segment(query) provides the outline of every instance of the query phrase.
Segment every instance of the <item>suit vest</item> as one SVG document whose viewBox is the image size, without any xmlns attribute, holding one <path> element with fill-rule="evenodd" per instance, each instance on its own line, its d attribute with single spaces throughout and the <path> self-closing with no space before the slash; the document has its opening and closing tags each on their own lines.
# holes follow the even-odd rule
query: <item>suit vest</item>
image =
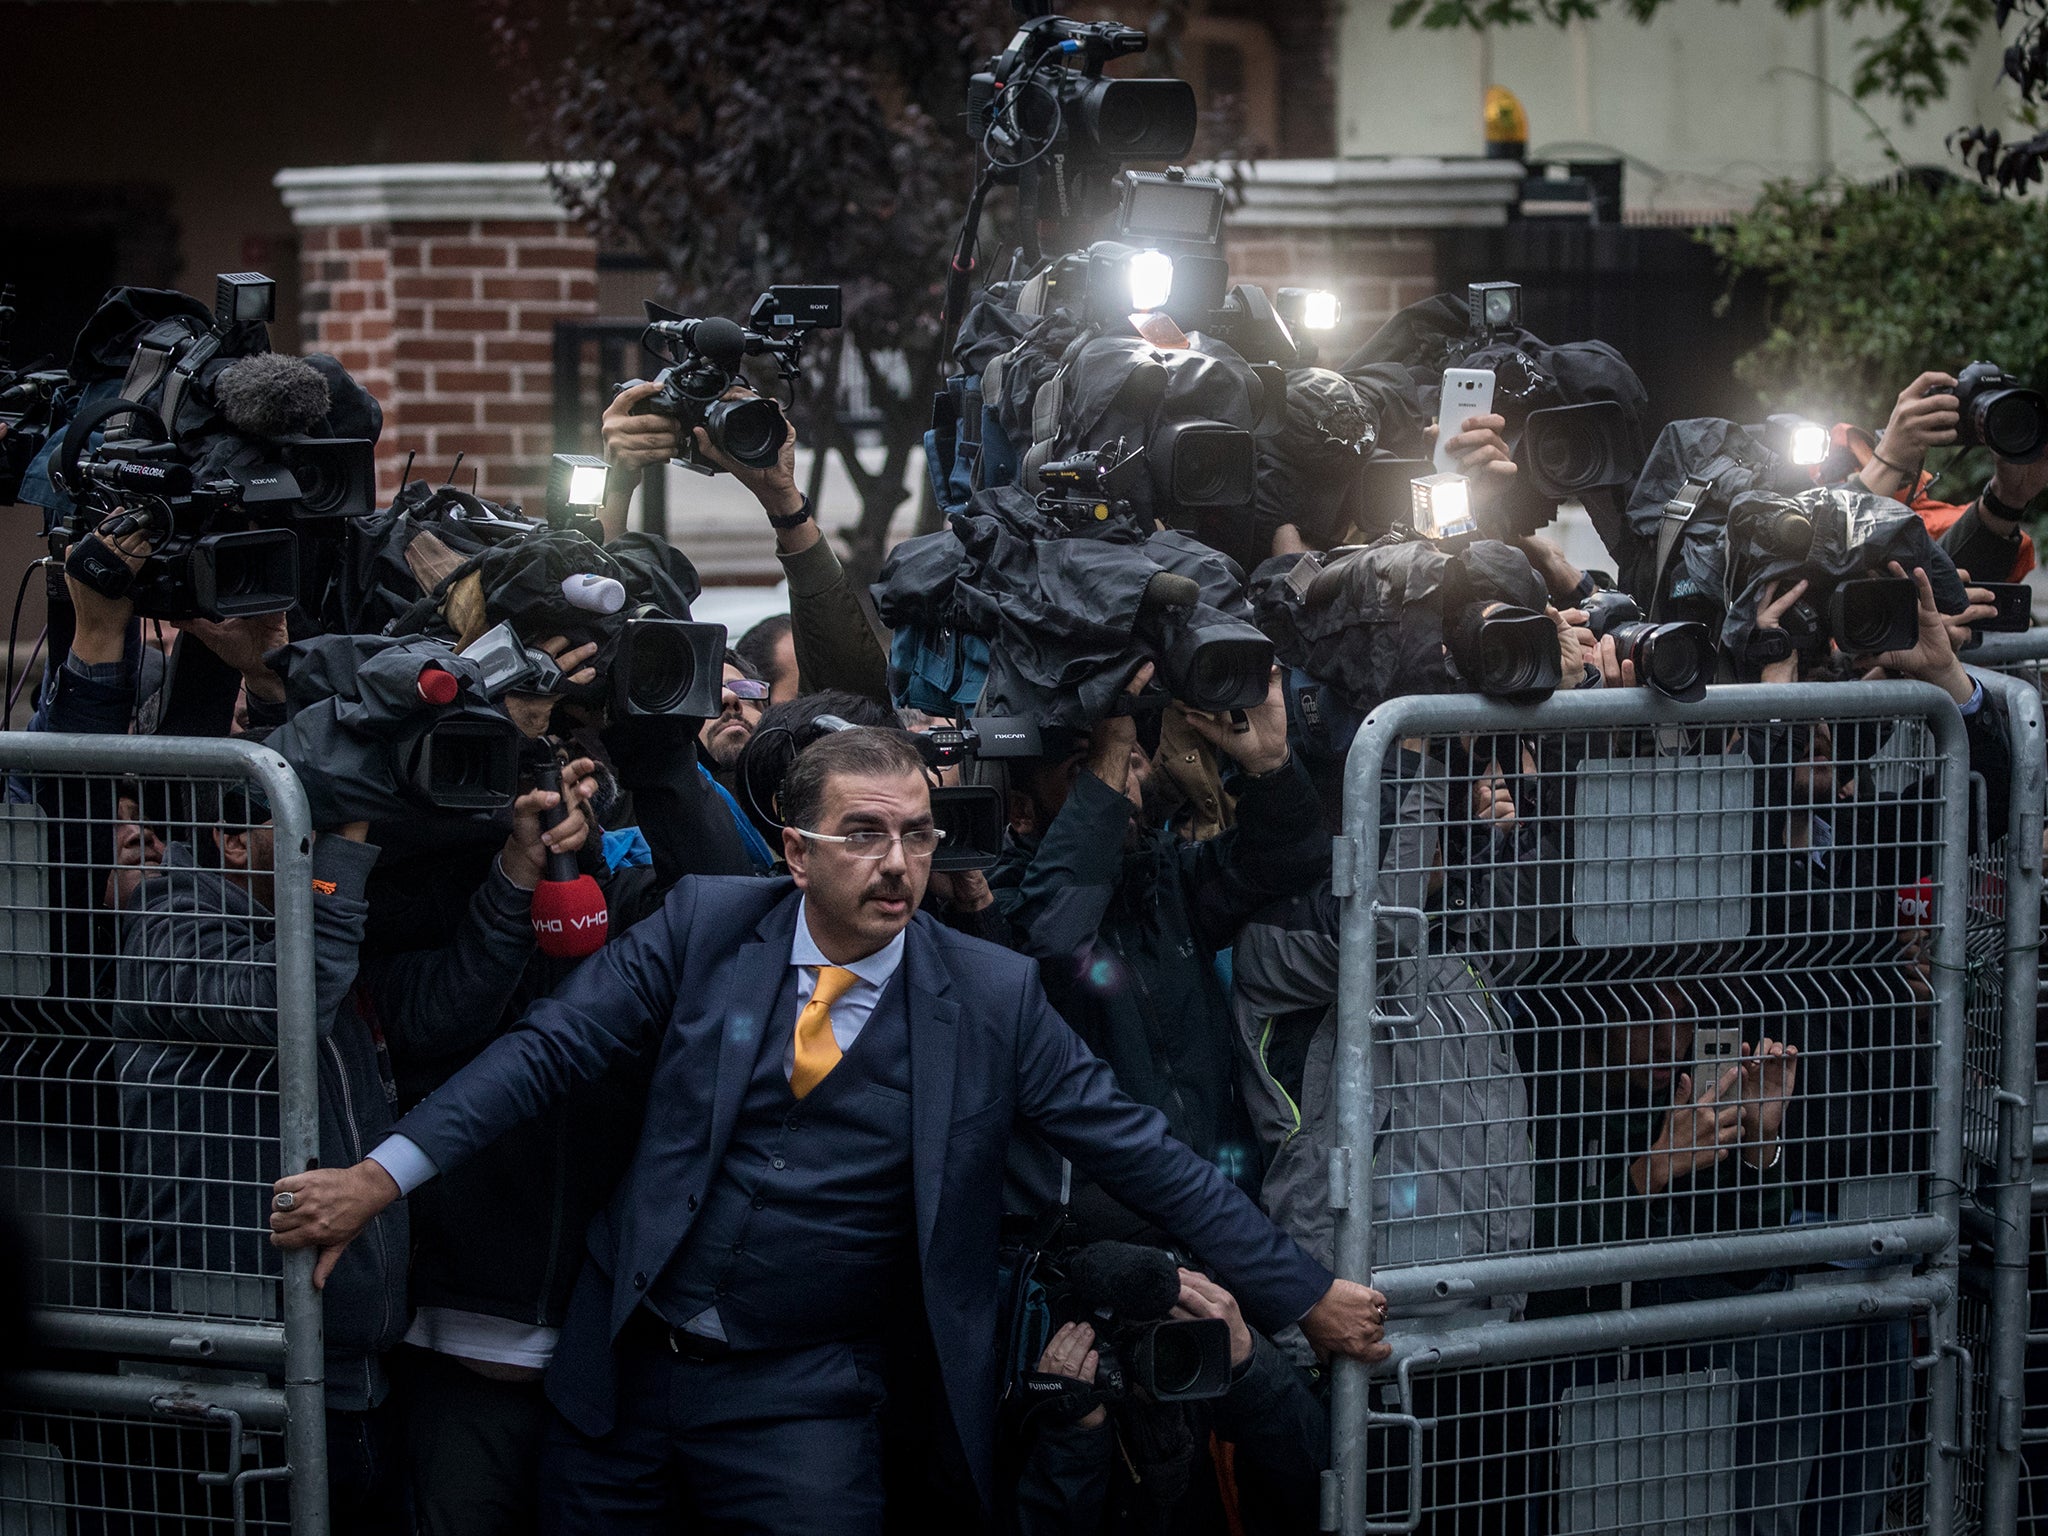
<svg viewBox="0 0 2048 1536">
<path fill-rule="evenodd" d="M 916 1284 L 916 1249 L 911 1156 L 910 1046 L 903 974 L 900 966 L 843 1060 L 799 1103 L 783 1071 L 797 1018 L 795 968 L 789 968 L 723 1159 L 692 1230 L 649 1292 L 652 1307 L 674 1327 L 713 1307 L 734 1349 L 784 1349 L 869 1338 L 882 1332 L 885 1316 Z"/>
</svg>

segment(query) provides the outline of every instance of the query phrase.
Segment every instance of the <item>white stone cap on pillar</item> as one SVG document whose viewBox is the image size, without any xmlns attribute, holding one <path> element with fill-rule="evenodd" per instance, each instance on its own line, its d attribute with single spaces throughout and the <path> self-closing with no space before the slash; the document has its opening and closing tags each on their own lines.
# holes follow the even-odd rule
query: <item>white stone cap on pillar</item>
<svg viewBox="0 0 2048 1536">
<path fill-rule="evenodd" d="M 1520 161 L 1475 158 L 1391 157 L 1384 158 L 1276 159 L 1191 167 L 1192 172 L 1237 179 L 1243 201 L 1228 211 L 1227 224 L 1234 229 L 1298 229 L 1421 228 L 1502 225 L 1518 200 L 1527 171 Z"/>
<path fill-rule="evenodd" d="M 557 197 L 553 175 L 569 181 L 595 181 L 606 169 L 590 163 L 482 162 L 394 164 L 297 168 L 280 170 L 272 179 L 296 225 L 483 219 L 512 221 L 559 220 L 570 216 Z"/>
</svg>

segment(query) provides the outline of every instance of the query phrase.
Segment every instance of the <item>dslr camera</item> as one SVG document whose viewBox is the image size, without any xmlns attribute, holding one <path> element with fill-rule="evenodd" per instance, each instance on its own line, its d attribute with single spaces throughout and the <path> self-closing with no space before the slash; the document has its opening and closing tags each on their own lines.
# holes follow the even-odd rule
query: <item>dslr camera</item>
<svg viewBox="0 0 2048 1536">
<path fill-rule="evenodd" d="M 2011 463 L 2033 463 L 2048 452 L 2048 399 L 1989 361 L 1973 361 L 1961 371 L 1953 388 L 1938 386 L 1928 392 L 1954 394 L 1959 412 L 1957 443 L 1965 447 L 1989 447 L 1999 458 Z"/>
<path fill-rule="evenodd" d="M 1826 656 L 1832 644 L 1851 656 L 1910 649 L 1918 639 L 1918 591 L 1911 578 L 1869 575 L 1843 579 L 1811 564 L 1798 574 L 1809 582 L 1809 591 L 1782 616 L 1778 629 L 1756 629 L 1747 640 L 1745 660 L 1758 666 L 1780 661 L 1797 652 L 1809 665 Z M 1732 554 L 1744 560 L 1809 561 L 1815 546 L 1814 508 L 1806 500 L 1764 495 L 1738 497 L 1730 509 L 1727 535 Z"/>
<path fill-rule="evenodd" d="M 1636 601 L 1626 592 L 1602 589 L 1580 604 L 1596 637 L 1615 639 L 1618 660 L 1633 663 L 1638 682 L 1680 702 L 1696 702 L 1703 698 L 1715 672 L 1717 653 L 1707 625 L 1698 622 L 1648 623 Z"/>
<path fill-rule="evenodd" d="M 736 385 L 744 385 L 743 360 L 750 355 L 772 358 L 784 387 L 792 387 L 800 371 L 803 346 L 811 331 L 841 326 L 841 290 L 836 286 L 788 286 L 771 287 L 755 302 L 746 328 L 724 317 L 688 318 L 647 300 L 643 348 L 670 364 L 658 374 L 659 391 L 634 405 L 633 415 L 663 415 L 676 423 L 680 441 L 679 462 L 703 475 L 717 475 L 720 467 L 699 452 L 694 430 L 701 426 L 718 452 L 752 469 L 774 466 L 791 431 L 781 404 L 769 397 L 723 398 Z"/>
</svg>

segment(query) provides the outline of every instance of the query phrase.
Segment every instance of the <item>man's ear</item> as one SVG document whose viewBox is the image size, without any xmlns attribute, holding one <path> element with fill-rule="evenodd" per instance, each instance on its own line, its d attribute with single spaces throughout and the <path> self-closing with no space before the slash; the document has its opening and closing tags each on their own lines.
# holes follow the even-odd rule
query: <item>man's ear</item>
<svg viewBox="0 0 2048 1536">
<path fill-rule="evenodd" d="M 213 834 L 221 855 L 222 867 L 233 870 L 246 871 L 249 867 L 248 835 L 245 831 L 225 832 L 215 827 Z"/>
<path fill-rule="evenodd" d="M 782 831 L 783 858 L 800 890 L 807 890 L 808 886 L 806 863 L 808 848 L 807 842 L 797 830 L 785 827 Z"/>
</svg>

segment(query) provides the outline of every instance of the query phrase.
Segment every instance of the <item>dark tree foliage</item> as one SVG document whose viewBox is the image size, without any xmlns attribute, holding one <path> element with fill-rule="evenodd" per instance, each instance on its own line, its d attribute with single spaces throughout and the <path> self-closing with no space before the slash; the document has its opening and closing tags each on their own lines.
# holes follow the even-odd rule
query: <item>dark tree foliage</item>
<svg viewBox="0 0 2048 1536">
<path fill-rule="evenodd" d="M 2001 33 L 2007 32 L 2016 13 L 2022 17 L 2002 58 L 2000 75 L 2017 89 L 2022 103 L 2021 120 L 2034 131 L 2029 137 L 2010 142 L 1996 129 L 1983 126 L 1962 130 L 1950 142 L 1982 180 L 2008 192 L 2021 191 L 2042 179 L 2044 162 L 2048 162 L 2048 132 L 2042 129 L 2043 108 L 2048 106 L 2048 4 L 2041 0 L 1997 0 L 1996 20 Z"/>
<path fill-rule="evenodd" d="M 603 181 L 562 186 L 571 207 L 606 238 L 636 245 L 667 272 L 680 309 L 743 318 L 754 296 L 773 282 L 839 282 L 845 291 L 845 366 L 862 370 L 886 455 L 877 469 L 864 465 L 834 407 L 841 353 L 831 332 L 815 340 L 800 427 L 812 446 L 836 453 L 861 497 L 860 519 L 848 536 L 857 578 L 879 567 L 891 516 L 906 498 L 903 482 L 927 419 L 935 371 L 940 288 L 974 174 L 973 148 L 962 129 L 967 76 L 998 43 L 1011 16 L 1006 0 L 680 0 L 481 0 L 540 147 L 552 159 L 610 165 Z"/>
</svg>

